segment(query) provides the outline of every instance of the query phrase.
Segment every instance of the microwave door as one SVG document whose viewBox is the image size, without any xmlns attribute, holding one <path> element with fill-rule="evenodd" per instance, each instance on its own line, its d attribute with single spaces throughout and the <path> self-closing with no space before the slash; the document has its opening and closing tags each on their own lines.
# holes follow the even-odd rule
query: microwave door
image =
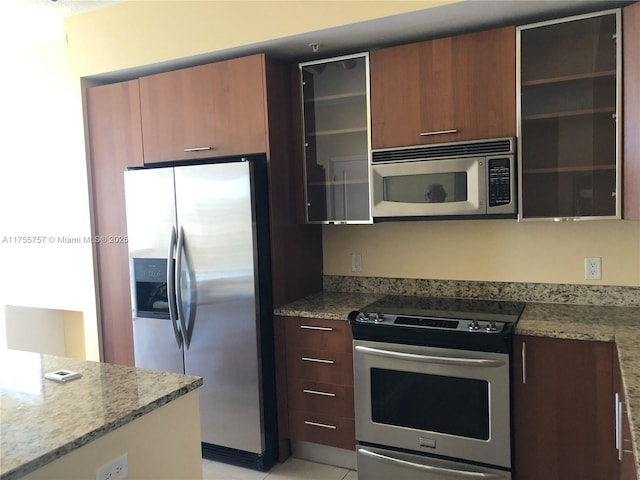
<svg viewBox="0 0 640 480">
<path fill-rule="evenodd" d="M 456 158 L 458 159 L 432 160 L 378 164 L 372 165 L 372 204 L 374 217 L 447 216 L 486 214 L 486 206 L 484 201 L 486 190 L 485 170 L 482 159 L 474 158 Z"/>
</svg>

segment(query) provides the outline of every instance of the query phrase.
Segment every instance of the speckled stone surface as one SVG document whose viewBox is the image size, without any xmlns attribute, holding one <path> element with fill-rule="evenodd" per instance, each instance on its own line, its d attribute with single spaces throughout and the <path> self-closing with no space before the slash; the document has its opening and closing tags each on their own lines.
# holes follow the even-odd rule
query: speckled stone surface
<svg viewBox="0 0 640 480">
<path fill-rule="evenodd" d="M 0 480 L 10 480 L 19 478 L 88 443 L 170 402 L 202 385 L 202 379 L 198 377 L 167 373 L 121 366 L 18 351 L 6 351 L 0 356 Z M 64 369 L 80 372 L 82 377 L 64 384 L 44 379 L 44 373 Z"/>
<path fill-rule="evenodd" d="M 323 280 L 323 288 L 325 292 L 342 292 L 451 297 L 472 298 L 550 303 L 590 305 L 607 305 L 640 307 L 640 287 L 575 285 L 555 284 L 523 283 L 414 279 L 344 276 L 325 276 Z"/>
<path fill-rule="evenodd" d="M 448 288 L 408 288 L 395 290 L 391 288 L 393 282 L 383 281 L 373 294 L 368 289 L 363 293 L 347 293 L 326 291 L 284 306 L 275 312 L 280 315 L 341 320 L 345 321 L 349 312 L 367 305 L 387 294 L 420 295 L 466 297 L 463 293 L 473 291 L 478 293 L 467 298 L 480 298 L 518 300 L 528 302 L 516 328 L 516 334 L 566 339 L 570 339 L 615 342 L 620 363 L 631 428 L 637 471 L 640 479 L 640 308 L 636 298 L 640 289 L 623 288 L 615 298 L 623 304 L 632 304 L 628 306 L 610 306 L 611 298 L 607 297 L 605 305 L 592 304 L 599 296 L 588 296 L 589 303 L 581 305 L 570 302 L 547 303 L 535 302 L 527 299 L 538 295 L 509 291 L 511 295 L 505 295 L 505 290 L 499 287 L 494 290 L 488 288 L 478 290 L 476 285 L 469 289 L 452 286 Z M 568 294 L 562 298 L 575 300 L 587 298 L 579 295 Z M 559 295 L 552 295 L 544 301 L 560 299 Z M 341 288 L 345 288 L 345 283 L 339 283 Z M 408 285 L 398 281 L 399 286 Z M 330 283 L 334 288 L 337 283 Z"/>
</svg>

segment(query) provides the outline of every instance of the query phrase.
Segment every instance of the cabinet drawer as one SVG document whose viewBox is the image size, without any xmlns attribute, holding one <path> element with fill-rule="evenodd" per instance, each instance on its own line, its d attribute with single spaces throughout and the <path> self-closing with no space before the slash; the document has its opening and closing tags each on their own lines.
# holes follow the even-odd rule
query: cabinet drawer
<svg viewBox="0 0 640 480">
<path fill-rule="evenodd" d="M 353 385 L 353 357 L 351 353 L 343 353 L 327 352 L 315 350 L 306 350 L 296 349 L 291 351 L 287 351 L 287 374 L 289 381 L 296 380 L 307 380 L 326 384 Z"/>
<path fill-rule="evenodd" d="M 327 445 L 345 449 L 355 450 L 355 423 L 353 419 L 328 415 L 314 414 L 297 410 L 290 410 L 289 421 L 290 435 L 292 439 Z"/>
<path fill-rule="evenodd" d="M 288 345 L 293 345 L 299 349 L 332 352 L 337 352 L 350 353 L 352 349 L 352 339 L 350 329 L 346 321 L 332 320 L 326 320 L 307 318 L 293 318 L 286 321 L 286 333 Z"/>
<path fill-rule="evenodd" d="M 302 411 L 310 413 L 313 412 L 323 413 L 330 412 L 334 415 L 341 417 L 354 418 L 354 396 L 353 387 L 342 385 L 336 385 L 313 382 L 302 380 L 294 380 L 289 383 L 288 400 L 290 409 Z"/>
</svg>

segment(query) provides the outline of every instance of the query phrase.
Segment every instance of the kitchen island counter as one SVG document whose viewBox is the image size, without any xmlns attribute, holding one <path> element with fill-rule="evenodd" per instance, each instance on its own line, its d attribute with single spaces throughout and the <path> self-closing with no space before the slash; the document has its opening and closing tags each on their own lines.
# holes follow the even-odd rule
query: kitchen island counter
<svg viewBox="0 0 640 480">
<path fill-rule="evenodd" d="M 196 390 L 203 383 L 200 377 L 189 376 L 27 352 L 9 350 L 1 354 L 0 365 L 0 417 L 2 428 L 0 443 L 0 479 L 5 480 L 21 478 L 102 437 Z M 64 383 L 44 379 L 44 373 L 65 369 L 81 373 L 83 377 Z"/>
<path fill-rule="evenodd" d="M 616 343 L 628 409 L 637 469 L 640 479 L 640 307 L 582 305 L 526 302 L 526 307 L 516 327 L 515 334 L 555 338 L 612 342 Z M 384 296 L 383 294 L 365 293 L 344 293 L 322 292 L 281 307 L 274 312 L 278 315 L 330 319 L 346 321 L 350 311 L 359 309 Z"/>
</svg>

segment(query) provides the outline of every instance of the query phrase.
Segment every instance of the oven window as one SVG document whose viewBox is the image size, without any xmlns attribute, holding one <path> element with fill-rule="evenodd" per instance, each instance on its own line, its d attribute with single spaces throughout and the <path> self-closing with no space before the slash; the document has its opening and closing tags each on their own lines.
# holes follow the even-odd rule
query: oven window
<svg viewBox="0 0 640 480">
<path fill-rule="evenodd" d="M 467 188 L 467 172 L 448 172 L 447 173 L 389 176 L 383 178 L 383 200 L 392 202 L 413 203 L 438 203 L 461 202 L 467 201 L 468 197 Z"/>
<path fill-rule="evenodd" d="M 484 440 L 489 440 L 489 386 L 487 381 L 371 368 L 371 396 L 372 420 L 377 423 L 400 426 Z"/>
</svg>

